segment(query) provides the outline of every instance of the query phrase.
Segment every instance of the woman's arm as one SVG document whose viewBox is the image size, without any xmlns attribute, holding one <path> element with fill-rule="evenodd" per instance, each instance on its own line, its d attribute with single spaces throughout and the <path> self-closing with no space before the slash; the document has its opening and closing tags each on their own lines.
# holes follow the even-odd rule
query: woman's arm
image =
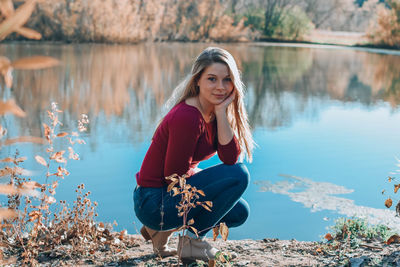
<svg viewBox="0 0 400 267">
<path fill-rule="evenodd" d="M 220 104 L 215 106 L 214 111 L 216 117 L 217 123 L 218 140 L 221 145 L 225 145 L 229 143 L 232 139 L 234 135 L 233 130 L 232 130 L 227 117 L 227 108 L 232 102 L 235 96 L 235 92 L 231 92 L 233 93 L 221 103 Z"/>
<path fill-rule="evenodd" d="M 227 108 L 232 102 L 235 96 L 235 92 L 233 92 L 228 98 L 218 105 L 216 105 L 214 110 L 217 122 L 218 144 L 218 155 L 222 162 L 226 164 L 231 165 L 236 163 L 240 154 L 240 147 L 228 120 L 227 115 Z"/>
</svg>

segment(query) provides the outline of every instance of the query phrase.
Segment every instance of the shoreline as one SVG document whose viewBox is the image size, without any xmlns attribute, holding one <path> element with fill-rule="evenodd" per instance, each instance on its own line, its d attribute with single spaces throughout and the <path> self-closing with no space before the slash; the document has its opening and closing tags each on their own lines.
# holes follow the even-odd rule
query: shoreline
<svg viewBox="0 0 400 267">
<path fill-rule="evenodd" d="M 106 45 L 124 45 L 131 46 L 129 45 L 151 44 L 176 43 L 186 44 L 242 44 L 266 46 L 298 47 L 323 48 L 346 49 L 357 49 L 357 50 L 375 53 L 391 54 L 400 55 L 400 49 L 398 48 L 385 45 L 377 45 L 370 43 L 364 43 L 346 44 L 340 41 L 334 42 L 315 42 L 306 40 L 302 41 L 293 41 L 274 39 L 268 39 L 262 38 L 259 40 L 253 40 L 244 42 L 242 41 L 221 42 L 215 41 L 182 41 L 178 40 L 166 41 L 156 41 L 126 42 L 76 42 L 57 40 L 6 40 L 0 43 L 4 45 L 21 44 L 47 44 L 62 45 L 67 44 L 76 45 L 83 44 Z M 339 41 L 342 38 L 338 38 Z"/>
<path fill-rule="evenodd" d="M 208 238 L 209 242 L 223 252 L 228 254 L 233 252 L 237 254 L 237 258 L 230 261 L 231 266 L 245 267 L 249 266 L 339 266 L 374 266 L 378 265 L 397 266 L 400 262 L 400 244 L 394 243 L 387 245 L 382 241 L 364 241 L 356 248 L 351 248 L 349 243 L 343 242 L 337 244 L 328 242 L 314 242 L 291 240 L 282 240 L 265 238 L 261 240 L 246 239 L 242 240 L 230 240 L 224 241 L 220 238 L 214 241 Z M 177 256 L 173 256 L 162 259 L 153 254 L 151 242 L 146 242 L 140 235 L 128 235 L 124 240 L 129 246 L 122 247 L 116 251 L 104 250 L 85 255 L 80 255 L 74 258 L 61 246 L 45 256 L 40 257 L 39 266 L 57 266 L 61 265 L 76 266 L 177 266 Z M 2 264 L 18 267 L 21 263 L 14 257 L 4 257 Z M 177 247 L 177 235 L 170 239 L 170 247 Z M 205 266 L 199 264 L 196 266 Z"/>
</svg>

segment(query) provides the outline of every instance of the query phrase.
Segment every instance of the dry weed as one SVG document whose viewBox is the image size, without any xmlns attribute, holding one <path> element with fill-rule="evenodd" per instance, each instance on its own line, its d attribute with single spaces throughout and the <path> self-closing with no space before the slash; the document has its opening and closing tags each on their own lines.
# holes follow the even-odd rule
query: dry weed
<svg viewBox="0 0 400 267">
<path fill-rule="evenodd" d="M 204 197 L 206 196 L 203 190 L 197 188 L 187 183 L 186 180 L 189 176 L 185 175 L 180 176 L 176 174 L 166 177 L 166 179 L 171 181 L 167 188 L 167 192 L 172 192 L 173 196 L 181 195 L 181 199 L 179 203 L 176 207 L 178 210 L 178 216 L 183 218 L 182 225 L 176 231 L 180 231 L 183 236 L 188 229 L 192 231 L 197 235 L 203 231 L 209 230 L 210 228 L 203 229 L 199 231 L 193 225 L 195 221 L 192 217 L 189 221 L 188 215 L 191 209 L 201 206 L 206 210 L 211 212 L 212 205 L 212 201 L 199 201 L 200 196 Z M 211 227 L 213 230 L 213 240 L 215 241 L 220 233 L 224 241 L 226 241 L 229 234 L 229 230 L 225 223 L 222 222 L 218 225 Z M 212 265 L 215 264 L 226 263 L 224 266 L 230 266 L 228 253 L 219 252 L 216 256 L 216 263 L 213 258 L 208 265 Z M 180 254 L 178 256 L 178 266 L 179 264 Z"/>
</svg>

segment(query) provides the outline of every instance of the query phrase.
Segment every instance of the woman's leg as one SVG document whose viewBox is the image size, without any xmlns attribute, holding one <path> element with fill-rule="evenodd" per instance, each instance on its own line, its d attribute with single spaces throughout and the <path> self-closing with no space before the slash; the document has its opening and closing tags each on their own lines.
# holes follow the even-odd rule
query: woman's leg
<svg viewBox="0 0 400 267">
<path fill-rule="evenodd" d="M 244 223 L 248 216 L 249 211 L 248 204 L 241 197 L 249 182 L 249 174 L 244 164 L 240 163 L 233 165 L 229 165 L 221 164 L 202 170 L 186 180 L 188 184 L 204 191 L 206 197 L 200 197 L 199 201 L 213 201 L 213 206 L 210 212 L 199 206 L 193 209 L 189 212 L 188 219 L 194 218 L 194 227 L 199 231 L 199 235 L 204 236 L 210 229 L 221 221 L 226 223 L 228 227 L 235 227 Z M 181 199 L 180 195 L 173 197 L 170 192 L 166 192 L 166 187 L 160 188 L 140 188 L 135 190 L 134 197 L 136 215 L 143 224 L 155 230 L 168 230 L 180 227 L 183 223 L 183 218 L 178 215 L 178 211 L 176 207 L 179 203 Z"/>
<path fill-rule="evenodd" d="M 249 181 L 249 174 L 247 169 L 244 164 L 240 163 L 233 165 L 220 164 L 203 170 L 197 173 L 187 180 L 188 184 L 204 191 L 205 195 L 197 201 L 212 201 L 213 205 L 210 212 L 200 206 L 198 206 L 189 212 L 188 219 L 194 219 L 193 227 L 197 229 L 200 236 L 204 236 L 210 229 L 221 221 L 225 221 L 229 227 L 234 227 L 242 224 L 248 218 L 248 204 L 244 201 L 239 201 L 241 197 L 248 185 Z M 230 213 L 233 208 L 234 210 Z"/>
<path fill-rule="evenodd" d="M 237 227 L 243 224 L 247 219 L 249 215 L 249 206 L 247 202 L 242 198 L 239 199 L 239 200 L 233 208 L 217 223 L 224 222 L 229 228 L 233 227 Z"/>
</svg>

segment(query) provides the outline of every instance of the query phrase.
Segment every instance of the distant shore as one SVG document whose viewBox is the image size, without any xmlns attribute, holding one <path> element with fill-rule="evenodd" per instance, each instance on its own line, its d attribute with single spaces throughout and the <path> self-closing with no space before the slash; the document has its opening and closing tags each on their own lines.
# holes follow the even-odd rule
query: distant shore
<svg viewBox="0 0 400 267">
<path fill-rule="evenodd" d="M 318 30 L 314 30 L 302 38 L 302 40 L 285 40 L 264 38 L 260 38 L 256 40 L 249 40 L 245 42 L 217 42 L 193 41 L 189 42 L 176 40 L 166 41 L 156 41 L 152 43 L 156 43 L 211 43 L 236 43 L 261 44 L 268 44 L 276 46 L 315 47 L 319 46 L 330 47 L 341 47 L 360 48 L 369 52 L 375 52 L 386 51 L 391 54 L 398 54 L 394 51 L 400 51 L 400 50 L 394 47 L 370 43 L 366 34 L 361 32 L 348 32 L 340 31 Z M 12 40 L 3 41 L 3 44 L 23 43 L 68 44 L 93 43 L 94 44 L 109 44 L 134 45 L 147 42 L 128 43 L 96 42 L 74 42 L 58 40 L 53 41 L 51 40 L 40 40 L 36 41 L 20 39 L 16 39 Z"/>
</svg>

